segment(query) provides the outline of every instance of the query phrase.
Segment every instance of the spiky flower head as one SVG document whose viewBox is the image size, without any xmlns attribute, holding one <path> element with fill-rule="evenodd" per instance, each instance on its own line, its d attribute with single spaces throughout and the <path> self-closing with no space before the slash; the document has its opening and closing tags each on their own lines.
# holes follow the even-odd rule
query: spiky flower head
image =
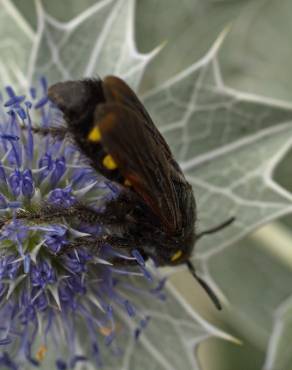
<svg viewBox="0 0 292 370">
<path fill-rule="evenodd" d="M 125 329 L 119 321 L 119 316 L 126 315 L 133 323 L 133 335 L 137 339 L 150 318 L 131 300 L 132 294 L 144 295 L 146 299 L 164 299 L 163 288 L 164 280 L 155 282 L 138 250 L 126 251 L 114 247 L 106 240 L 99 242 L 105 230 L 96 217 L 82 217 L 84 210 L 94 210 L 94 215 L 101 213 L 106 203 L 119 196 L 121 189 L 106 180 L 88 166 L 82 155 L 67 137 L 59 138 L 50 134 L 50 127 L 58 125 L 62 120 L 60 113 L 48 100 L 46 79 L 41 79 L 39 88 L 30 90 L 29 96 L 17 95 L 10 86 L 1 97 L 0 122 L 0 322 L 0 368 L 21 369 L 41 366 L 49 351 L 51 357 L 55 357 L 55 369 L 62 370 L 73 368 L 82 361 L 89 361 L 102 366 L 102 353 L 106 348 L 117 356 L 121 351 L 116 337 L 122 337 Z M 133 284 L 134 279 L 138 284 Z"/>
</svg>

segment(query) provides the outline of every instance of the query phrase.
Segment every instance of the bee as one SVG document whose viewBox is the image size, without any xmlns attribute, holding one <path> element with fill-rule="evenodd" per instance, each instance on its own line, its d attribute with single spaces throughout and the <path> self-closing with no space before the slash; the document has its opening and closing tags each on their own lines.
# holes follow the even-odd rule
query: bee
<svg viewBox="0 0 292 370">
<path fill-rule="evenodd" d="M 137 250 L 144 259 L 152 259 L 157 266 L 173 266 L 185 264 L 191 273 L 211 298 L 217 308 L 221 310 L 221 304 L 213 291 L 196 273 L 194 266 L 190 261 L 196 242 L 204 235 L 219 231 L 233 222 L 233 217 L 216 227 L 197 234 L 196 229 L 197 213 L 195 200 L 192 189 L 174 158 L 168 145 L 154 124 L 150 116 L 137 96 L 123 80 L 114 76 L 109 76 L 103 79 L 89 79 L 60 82 L 49 87 L 48 97 L 63 114 L 66 133 L 70 135 L 79 149 L 85 156 L 92 168 L 109 180 L 119 184 L 121 191 L 118 197 L 108 202 L 101 215 L 81 205 L 77 205 L 79 218 L 92 222 L 100 222 L 106 225 L 119 225 L 119 232 L 115 235 L 115 231 L 101 239 L 108 241 L 113 247 L 126 248 L 130 251 Z M 62 135 L 57 128 L 55 135 Z"/>
</svg>

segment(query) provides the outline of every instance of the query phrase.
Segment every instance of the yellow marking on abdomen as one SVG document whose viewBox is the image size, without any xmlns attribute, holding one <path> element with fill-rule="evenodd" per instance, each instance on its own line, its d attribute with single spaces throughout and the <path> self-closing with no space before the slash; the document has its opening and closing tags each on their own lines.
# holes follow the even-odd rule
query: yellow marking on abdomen
<svg viewBox="0 0 292 370">
<path fill-rule="evenodd" d="M 115 170 L 117 167 L 117 165 L 113 159 L 111 155 L 110 156 L 109 154 L 104 157 L 102 162 L 103 166 L 110 170 Z"/>
<path fill-rule="evenodd" d="M 174 262 L 179 259 L 182 255 L 182 251 L 180 250 L 178 250 L 171 258 L 171 262 Z"/>
<path fill-rule="evenodd" d="M 101 133 L 98 127 L 96 125 L 90 132 L 88 136 L 88 140 L 92 142 L 100 142 L 101 138 Z"/>
</svg>

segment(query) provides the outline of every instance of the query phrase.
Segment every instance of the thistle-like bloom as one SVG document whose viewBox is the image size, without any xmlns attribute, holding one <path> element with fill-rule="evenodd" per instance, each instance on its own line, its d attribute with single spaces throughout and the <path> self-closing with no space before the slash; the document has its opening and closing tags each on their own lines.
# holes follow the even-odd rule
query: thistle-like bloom
<svg viewBox="0 0 292 370">
<path fill-rule="evenodd" d="M 16 95 L 11 87 L 6 88 L 6 93 L 1 97 L 0 122 L 0 352 L 0 367 L 15 370 L 40 366 L 49 351 L 54 353 L 56 369 L 61 370 L 72 368 L 81 361 L 89 361 L 102 366 L 102 352 L 106 347 L 114 354 L 121 353 L 117 337 L 122 337 L 124 329 L 118 318 L 126 314 L 133 322 L 133 336 L 137 338 L 149 319 L 138 306 L 131 301 L 133 294 L 144 295 L 146 299 L 164 299 L 163 289 L 164 279 L 155 283 L 142 257 L 137 250 L 127 251 L 115 248 L 106 242 L 97 243 L 104 231 L 103 225 L 90 218 L 79 217 L 83 206 L 101 213 L 106 202 L 118 196 L 121 189 L 103 178 L 88 166 L 70 139 L 51 135 L 49 128 L 61 121 L 60 113 L 48 102 L 46 81 L 42 78 L 39 89 L 31 89 L 29 97 Z"/>
</svg>

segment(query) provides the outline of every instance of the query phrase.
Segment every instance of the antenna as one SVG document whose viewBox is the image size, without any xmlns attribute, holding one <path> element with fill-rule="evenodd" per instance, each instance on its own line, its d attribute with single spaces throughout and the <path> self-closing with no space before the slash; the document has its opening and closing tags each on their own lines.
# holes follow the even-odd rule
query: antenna
<svg viewBox="0 0 292 370">
<path fill-rule="evenodd" d="M 225 228 L 235 221 L 235 217 L 231 217 L 224 222 L 218 225 L 217 226 L 210 229 L 205 230 L 196 235 L 196 240 L 200 239 L 202 236 L 215 233 Z"/>
<path fill-rule="evenodd" d="M 194 266 L 190 261 L 187 261 L 186 264 L 189 270 L 192 275 L 198 282 L 208 295 L 210 299 L 211 299 L 215 306 L 218 310 L 222 310 L 222 307 L 220 302 L 218 298 L 206 282 L 199 277 L 196 273 Z"/>
</svg>

